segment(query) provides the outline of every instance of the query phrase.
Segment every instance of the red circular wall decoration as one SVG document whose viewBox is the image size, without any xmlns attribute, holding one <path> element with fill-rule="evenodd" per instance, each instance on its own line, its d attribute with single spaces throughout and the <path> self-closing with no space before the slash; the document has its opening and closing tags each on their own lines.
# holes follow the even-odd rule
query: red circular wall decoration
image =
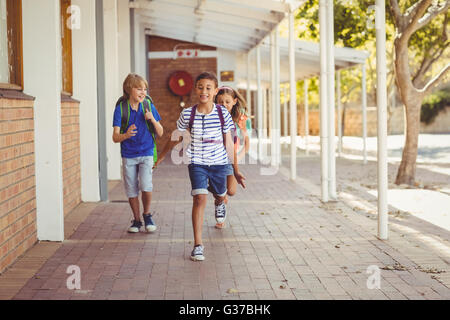
<svg viewBox="0 0 450 320">
<path fill-rule="evenodd" d="M 184 96 L 188 95 L 191 91 L 193 87 L 194 81 L 191 75 L 185 71 L 175 71 L 169 78 L 169 82 L 168 84 L 170 91 L 176 95 L 180 96 Z"/>
</svg>

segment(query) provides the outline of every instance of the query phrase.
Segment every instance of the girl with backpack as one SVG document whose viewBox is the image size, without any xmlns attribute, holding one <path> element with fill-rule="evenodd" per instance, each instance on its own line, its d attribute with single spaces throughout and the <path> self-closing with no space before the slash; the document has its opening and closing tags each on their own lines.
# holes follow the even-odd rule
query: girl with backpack
<svg viewBox="0 0 450 320">
<path fill-rule="evenodd" d="M 251 121 L 247 115 L 247 108 L 245 100 L 238 91 L 226 86 L 219 88 L 219 89 L 215 99 L 215 103 L 225 106 L 232 118 L 235 125 L 235 144 L 237 159 L 238 161 L 242 159 L 249 150 L 250 146 L 249 139 L 251 127 Z M 237 182 L 235 178 L 232 165 L 228 165 L 227 186 L 227 196 L 232 196 L 236 193 Z M 224 228 L 224 222 L 216 223 L 216 228 Z M 226 198 L 225 202 L 227 202 Z"/>
</svg>

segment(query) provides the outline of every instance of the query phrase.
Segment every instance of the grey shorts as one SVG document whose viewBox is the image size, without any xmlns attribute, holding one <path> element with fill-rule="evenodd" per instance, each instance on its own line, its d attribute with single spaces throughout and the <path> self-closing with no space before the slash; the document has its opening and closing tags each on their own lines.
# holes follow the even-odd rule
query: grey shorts
<svg viewBox="0 0 450 320">
<path fill-rule="evenodd" d="M 128 198 L 134 198 L 138 196 L 140 191 L 151 192 L 153 187 L 152 182 L 152 178 L 153 156 L 144 156 L 146 157 L 128 158 L 122 158 L 123 172 L 123 177 L 125 190 Z"/>
</svg>

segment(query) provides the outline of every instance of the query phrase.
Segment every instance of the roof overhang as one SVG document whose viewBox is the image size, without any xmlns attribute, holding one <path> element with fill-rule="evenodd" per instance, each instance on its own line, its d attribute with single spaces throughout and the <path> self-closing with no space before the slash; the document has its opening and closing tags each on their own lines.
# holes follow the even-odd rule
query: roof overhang
<svg viewBox="0 0 450 320">
<path fill-rule="evenodd" d="M 130 8 L 134 9 L 140 20 L 146 26 L 146 34 L 170 38 L 237 51 L 247 52 L 263 41 L 270 33 L 285 17 L 287 13 L 298 8 L 306 0 L 137 0 L 130 2 Z"/>
<path fill-rule="evenodd" d="M 295 42 L 295 61 L 296 69 L 295 76 L 296 80 L 306 79 L 320 75 L 320 43 L 297 40 Z M 343 48 L 335 47 L 335 66 L 336 70 L 353 67 L 357 65 L 364 64 L 369 56 L 369 52 L 345 47 Z M 280 82 L 289 82 L 289 72 L 288 39 L 279 36 L 280 56 Z M 262 80 L 266 85 L 270 85 L 270 40 L 266 39 L 261 43 L 261 74 Z M 239 54 L 237 61 L 237 72 L 236 76 L 238 83 L 238 87 L 246 87 L 247 67 L 247 59 L 246 54 Z M 250 77 L 253 83 L 256 78 L 255 66 L 250 66 L 251 70 Z"/>
</svg>

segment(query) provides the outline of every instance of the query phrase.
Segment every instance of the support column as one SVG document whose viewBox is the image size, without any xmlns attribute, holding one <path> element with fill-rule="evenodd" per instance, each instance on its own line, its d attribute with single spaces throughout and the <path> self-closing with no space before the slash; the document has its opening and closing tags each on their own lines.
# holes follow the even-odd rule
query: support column
<svg viewBox="0 0 450 320">
<path fill-rule="evenodd" d="M 291 7 L 289 14 L 289 68 L 290 90 L 290 132 L 291 138 L 290 161 L 290 173 L 291 171 L 290 179 L 295 181 L 296 177 L 296 164 L 297 142 L 297 111 L 296 92 L 295 69 L 295 44 L 294 21 L 294 13 Z"/>
<path fill-rule="evenodd" d="M 337 80 L 336 87 L 337 85 L 337 114 L 338 134 L 338 156 L 341 157 L 342 153 L 342 143 L 343 145 L 342 136 L 342 119 L 341 114 L 342 110 L 341 97 L 341 72 L 339 69 L 336 76 Z"/>
<path fill-rule="evenodd" d="M 277 145 L 276 136 L 276 87 L 275 89 L 276 83 L 276 68 L 275 63 L 276 65 L 275 40 L 275 31 L 272 31 L 270 35 L 270 42 L 271 74 L 271 78 L 270 99 L 269 106 L 270 122 L 269 120 L 270 126 L 271 152 L 271 166 L 276 166 L 278 157 L 276 143 Z"/>
<path fill-rule="evenodd" d="M 251 97 L 251 91 L 250 86 L 251 88 L 250 77 L 250 67 L 251 63 L 250 54 L 250 50 L 247 54 L 247 84 L 246 97 L 246 101 L 248 109 L 249 115 L 251 115 L 251 102 L 252 104 Z"/>
<path fill-rule="evenodd" d="M 336 147 L 335 134 L 335 68 L 334 45 L 334 1 L 327 1 L 327 33 L 326 37 L 327 41 L 327 98 L 328 120 L 328 129 L 329 139 L 328 143 L 329 171 L 329 197 L 334 200 L 337 198 L 336 189 L 336 160 L 335 151 Z"/>
<path fill-rule="evenodd" d="M 363 149 L 363 163 L 367 165 L 367 102 L 366 81 L 366 67 L 365 63 L 363 64 L 362 65 L 362 86 L 361 90 L 362 94 L 361 98 L 362 102 L 362 129 Z"/>
<path fill-rule="evenodd" d="M 97 55 L 96 22 L 96 5 L 94 1 L 88 0 L 72 0 L 72 5 L 78 6 L 83 16 L 82 28 L 72 30 L 72 48 L 73 70 L 73 97 L 80 101 L 80 152 L 81 174 L 81 199 L 85 202 L 93 202 L 100 201 L 100 196 L 98 146 L 97 90 L 91 90 L 97 87 L 97 66 L 96 59 Z"/>
<path fill-rule="evenodd" d="M 305 149 L 306 155 L 309 155 L 309 145 L 308 147 L 309 139 L 309 118 L 308 89 L 308 79 L 305 79 L 304 82 L 304 119 L 304 126 L 305 132 L 304 130 L 305 140 Z"/>
<path fill-rule="evenodd" d="M 283 126 L 284 130 L 283 134 L 285 138 L 287 138 L 289 133 L 288 128 L 288 117 L 287 98 L 287 89 L 285 85 L 283 88 L 284 99 L 283 110 Z M 287 140 L 285 140 L 286 142 L 287 144 Z"/>
<path fill-rule="evenodd" d="M 281 155 L 281 113 L 280 90 L 280 47 L 278 29 L 278 25 L 274 31 L 275 53 L 275 112 L 275 118 L 276 126 L 275 124 L 276 132 L 275 130 L 276 136 L 276 145 L 277 161 L 277 165 L 281 165 L 281 160 L 282 162 Z"/>
<path fill-rule="evenodd" d="M 257 118 L 258 150 L 258 159 L 261 163 L 262 159 L 262 144 L 264 136 L 263 133 L 263 94 L 261 84 L 261 57 L 260 48 L 259 44 L 256 48 L 256 66 L 257 88 Z"/>
<path fill-rule="evenodd" d="M 377 133 L 378 137 L 377 142 L 377 151 L 378 199 L 378 237 L 383 240 L 388 239 L 388 206 L 387 197 L 388 181 L 387 158 L 387 118 L 386 65 L 386 41 L 385 18 L 385 0 L 376 0 L 376 44 L 377 78 Z"/>
<path fill-rule="evenodd" d="M 327 105 L 327 30 L 326 26 L 327 22 L 326 0 L 319 0 L 319 11 L 320 45 L 320 87 L 319 91 L 320 95 L 320 134 L 321 156 L 321 194 L 323 202 L 328 202 L 329 196 L 329 190 L 328 177 L 329 173 L 328 168 L 328 130 Z"/>
<path fill-rule="evenodd" d="M 108 176 L 108 180 L 121 180 L 121 175 L 120 171 L 121 165 L 120 144 L 113 143 L 112 139 L 113 127 L 112 127 L 114 107 L 118 97 L 123 94 L 122 89 L 119 85 L 119 62 L 118 23 L 118 9 L 116 0 L 103 0 L 104 18 L 104 49 L 106 54 L 104 55 L 105 71 L 105 108 L 107 157 Z M 145 73 L 141 75 L 145 78 Z"/>
<path fill-rule="evenodd" d="M 118 11 L 118 58 L 119 65 L 118 68 L 118 85 L 122 89 L 123 81 L 130 72 L 131 68 L 131 22 L 130 15 L 129 1 L 117 1 Z"/>
<path fill-rule="evenodd" d="M 23 52 L 24 80 L 24 92 L 37 98 L 34 102 L 35 164 L 36 190 L 36 212 L 37 236 L 38 240 L 59 241 L 64 241 L 63 183 L 62 170 L 61 104 L 62 76 L 62 58 L 61 35 L 60 1 L 48 0 L 37 1 L 33 0 L 22 0 L 23 26 Z"/>
</svg>

